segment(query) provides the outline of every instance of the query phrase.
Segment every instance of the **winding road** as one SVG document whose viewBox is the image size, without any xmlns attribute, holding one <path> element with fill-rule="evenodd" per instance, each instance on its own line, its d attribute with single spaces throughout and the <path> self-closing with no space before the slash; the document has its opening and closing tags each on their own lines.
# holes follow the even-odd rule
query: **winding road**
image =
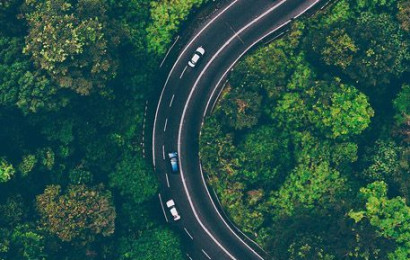
<svg viewBox="0 0 410 260">
<path fill-rule="evenodd" d="M 158 195 L 165 219 L 183 232 L 188 245 L 187 259 L 235 259 L 239 260 L 270 259 L 254 242 L 247 238 L 225 218 L 205 180 L 206 176 L 202 171 L 199 155 L 199 137 L 204 118 L 212 109 L 222 89 L 227 75 L 237 61 L 254 46 L 261 42 L 269 41 L 283 34 L 292 20 L 314 9 L 322 7 L 326 2 L 318 0 L 232 0 L 222 7 L 200 26 L 180 52 L 167 77 L 161 93 L 155 113 L 152 136 L 152 156 L 154 168 L 162 183 L 162 192 Z M 200 63 L 194 69 L 186 65 L 188 61 L 198 46 L 203 46 L 206 52 Z M 174 222 L 165 204 L 168 199 L 173 199 L 182 218 L 178 221 Z M 168 153 L 177 151 L 179 156 L 179 174 L 172 174 Z"/>
</svg>

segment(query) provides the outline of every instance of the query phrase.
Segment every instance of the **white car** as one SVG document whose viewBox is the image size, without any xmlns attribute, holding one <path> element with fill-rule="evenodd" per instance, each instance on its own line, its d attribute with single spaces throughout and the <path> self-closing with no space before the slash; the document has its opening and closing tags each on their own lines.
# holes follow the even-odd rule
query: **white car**
<svg viewBox="0 0 410 260">
<path fill-rule="evenodd" d="M 200 59 L 205 53 L 205 49 L 201 46 L 202 47 L 198 47 L 194 53 L 191 59 L 188 63 L 189 66 L 193 68 L 194 68 Z"/>
<path fill-rule="evenodd" d="M 169 208 L 172 216 L 173 216 L 175 222 L 176 221 L 177 221 L 181 219 L 181 217 L 178 212 L 175 206 L 175 204 L 174 200 L 171 199 L 166 202 L 166 204 L 168 208 L 168 210 Z"/>
</svg>

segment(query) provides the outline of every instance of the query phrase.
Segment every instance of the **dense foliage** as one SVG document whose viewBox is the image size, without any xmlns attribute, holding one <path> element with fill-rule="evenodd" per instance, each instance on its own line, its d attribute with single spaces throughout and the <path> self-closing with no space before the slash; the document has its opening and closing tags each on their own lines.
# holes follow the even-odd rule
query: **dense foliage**
<svg viewBox="0 0 410 260">
<path fill-rule="evenodd" d="M 159 79 L 157 69 L 164 50 L 191 11 L 205 1 L 179 1 L 169 5 L 170 1 L 130 0 L 5 0 L 0 2 L 0 260 L 19 259 L 147 259 L 183 259 L 180 238 L 164 223 L 157 196 L 158 190 L 157 179 L 150 166 L 142 156 L 142 130 L 145 102 L 154 91 Z M 154 31 L 163 31 L 167 33 L 158 38 Z"/>
<path fill-rule="evenodd" d="M 401 260 L 410 259 L 409 213 L 410 187 L 410 59 L 409 0 L 372 1 L 354 0 L 339 0 L 325 11 L 311 18 L 296 22 L 286 36 L 253 52 L 236 65 L 231 75 L 212 116 L 206 120 L 201 137 L 201 159 L 212 186 L 219 195 L 221 202 L 231 219 L 252 238 L 258 242 L 276 259 L 390 259 Z"/>
<path fill-rule="evenodd" d="M 160 54 L 165 54 L 166 48 L 172 40 L 172 36 L 178 29 L 180 25 L 187 17 L 192 9 L 199 6 L 211 0 L 164 0 L 160 1 L 151 1 L 151 17 L 153 21 L 147 28 L 148 36 L 147 34 L 148 42 L 148 50 Z"/>
</svg>

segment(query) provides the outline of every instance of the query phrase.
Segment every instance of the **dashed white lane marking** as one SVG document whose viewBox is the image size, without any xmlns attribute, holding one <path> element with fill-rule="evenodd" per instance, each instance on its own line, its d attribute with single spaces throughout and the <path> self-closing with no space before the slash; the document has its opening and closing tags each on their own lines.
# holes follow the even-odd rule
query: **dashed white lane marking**
<svg viewBox="0 0 410 260">
<path fill-rule="evenodd" d="M 165 61 L 170 52 L 173 48 L 177 42 L 180 38 L 179 34 L 176 39 L 172 45 L 167 52 L 160 65 L 160 69 L 163 65 L 163 64 Z"/>
<path fill-rule="evenodd" d="M 155 161 L 156 159 L 155 152 L 155 138 L 156 124 L 159 111 L 163 96 L 164 93 L 168 82 L 175 68 L 182 57 L 197 38 L 215 21 L 223 14 L 235 4 L 240 0 L 235 0 L 231 3 L 224 9 L 219 13 L 204 26 L 192 39 L 186 46 L 180 54 L 171 69 L 168 75 L 160 96 L 157 107 L 154 119 L 154 121 L 152 139 L 152 155 L 153 163 L 154 169 L 156 165 Z"/>
<path fill-rule="evenodd" d="M 158 194 L 162 210 L 167 223 L 169 222 L 164 208 L 163 203 L 160 192 L 159 194 Z"/>
<path fill-rule="evenodd" d="M 184 227 L 184 229 L 187 234 L 190 238 L 192 240 L 193 240 L 193 236 L 189 233 L 187 229 Z"/>
<path fill-rule="evenodd" d="M 144 116 L 143 121 L 142 136 L 142 140 L 141 144 L 142 146 L 142 150 L 143 158 L 146 158 L 146 154 L 145 137 L 146 121 L 148 106 L 148 101 L 147 99 L 145 103 Z"/>
<path fill-rule="evenodd" d="M 169 107 L 171 107 L 173 103 L 175 96 L 175 95 L 174 93 L 169 104 Z"/>
<path fill-rule="evenodd" d="M 183 76 L 186 70 L 187 70 L 187 66 L 185 66 L 185 67 L 181 74 L 179 78 L 181 79 Z"/>
<path fill-rule="evenodd" d="M 166 177 L 167 185 L 168 188 L 170 188 L 170 184 L 169 180 L 168 175 L 169 174 L 165 173 Z"/>
<path fill-rule="evenodd" d="M 191 260 L 193 260 L 191 256 L 187 253 L 186 256 Z"/>
<path fill-rule="evenodd" d="M 168 117 L 165 122 L 164 128 L 164 132 L 166 132 L 168 120 Z"/>
<path fill-rule="evenodd" d="M 163 144 L 162 148 L 162 152 L 163 158 L 165 161 L 165 147 Z"/>
<path fill-rule="evenodd" d="M 205 256 L 209 259 L 211 259 L 211 257 L 206 253 L 204 249 L 201 250 Z"/>
</svg>

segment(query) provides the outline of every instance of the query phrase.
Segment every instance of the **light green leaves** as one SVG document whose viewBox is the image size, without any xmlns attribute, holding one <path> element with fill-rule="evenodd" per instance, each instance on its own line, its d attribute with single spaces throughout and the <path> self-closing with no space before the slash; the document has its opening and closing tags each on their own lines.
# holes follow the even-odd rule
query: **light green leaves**
<svg viewBox="0 0 410 260">
<path fill-rule="evenodd" d="M 13 165 L 8 162 L 3 158 L 0 158 L 0 183 L 9 181 L 15 173 L 16 172 L 13 166 Z"/>
</svg>

